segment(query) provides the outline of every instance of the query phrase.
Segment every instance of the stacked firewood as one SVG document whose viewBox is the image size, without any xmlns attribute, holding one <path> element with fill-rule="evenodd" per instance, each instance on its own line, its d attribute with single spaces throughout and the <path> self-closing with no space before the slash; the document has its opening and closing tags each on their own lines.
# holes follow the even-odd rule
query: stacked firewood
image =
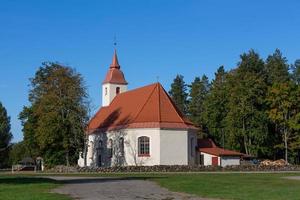
<svg viewBox="0 0 300 200">
<path fill-rule="evenodd" d="M 264 160 L 260 162 L 260 165 L 263 166 L 284 166 L 288 164 L 284 161 L 286 160 L 281 159 L 273 161 L 271 160 L 266 159 L 268 160 Z"/>
</svg>

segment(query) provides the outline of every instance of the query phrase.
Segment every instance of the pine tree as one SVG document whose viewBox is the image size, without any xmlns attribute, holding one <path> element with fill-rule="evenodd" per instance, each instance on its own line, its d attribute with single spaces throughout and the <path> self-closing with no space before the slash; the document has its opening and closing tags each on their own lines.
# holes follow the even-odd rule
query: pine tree
<svg viewBox="0 0 300 200">
<path fill-rule="evenodd" d="M 225 71 L 223 66 L 222 66 L 220 67 L 219 67 L 212 82 L 210 91 L 204 103 L 205 110 L 204 115 L 204 119 L 206 126 L 207 124 L 209 134 L 214 140 L 218 145 L 224 147 L 226 138 L 225 137 L 225 120 L 224 120 L 227 114 L 228 110 L 227 105 L 229 93 L 226 90 L 226 78 L 227 74 Z"/>
<path fill-rule="evenodd" d="M 238 68 L 230 73 L 229 80 L 229 84 L 228 113 L 226 117 L 226 127 L 228 134 L 227 138 L 233 147 L 239 149 L 247 154 L 257 155 L 261 150 L 263 152 L 262 145 L 267 135 L 267 116 L 265 110 L 264 100 L 267 89 L 266 84 L 266 75 L 264 72 L 264 63 L 257 53 L 252 50 L 241 55 L 241 60 L 238 65 Z"/>
<path fill-rule="evenodd" d="M 10 144 L 10 142 L 12 138 L 12 134 L 10 130 L 11 126 L 10 125 L 10 118 L 7 114 L 5 107 L 4 108 L 1 102 L 0 103 L 0 168 L 5 167 L 7 167 L 8 161 L 8 148 Z"/>
<path fill-rule="evenodd" d="M 292 78 L 294 82 L 298 85 L 300 85 L 300 59 L 299 59 L 297 60 L 296 60 L 294 64 L 293 64 L 291 68 L 292 68 Z"/>
<path fill-rule="evenodd" d="M 188 100 L 187 102 L 188 93 L 186 92 L 187 90 L 187 86 L 185 82 L 184 81 L 184 77 L 181 75 L 177 75 L 172 84 L 171 83 L 171 88 L 169 92 L 169 94 L 176 105 L 180 110 L 182 112 L 185 114 L 187 114 L 187 106 Z"/>
<path fill-rule="evenodd" d="M 209 81 L 207 76 L 203 75 L 201 79 L 197 76 L 190 86 L 190 97 L 188 107 L 188 111 L 190 120 L 196 125 L 201 128 L 201 132 L 203 133 L 207 132 L 206 130 L 206 126 L 204 120 L 204 109 L 205 111 L 204 102 L 205 100 L 209 91 Z"/>
<path fill-rule="evenodd" d="M 289 76 L 289 71 L 288 73 L 289 67 L 288 63 L 287 65 L 287 60 L 286 58 L 282 56 L 282 54 L 279 49 L 276 49 L 274 53 L 267 58 L 266 61 L 265 65 L 267 77 L 268 84 L 271 85 L 274 83 L 283 83 L 288 81 L 290 77 Z"/>
</svg>

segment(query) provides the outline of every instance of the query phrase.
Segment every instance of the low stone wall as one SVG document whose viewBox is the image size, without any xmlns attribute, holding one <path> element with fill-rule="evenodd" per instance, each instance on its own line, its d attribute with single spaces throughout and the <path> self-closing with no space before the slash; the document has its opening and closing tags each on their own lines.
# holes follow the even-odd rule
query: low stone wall
<svg viewBox="0 0 300 200">
<path fill-rule="evenodd" d="M 218 166 L 192 166 L 174 165 L 170 166 L 164 165 L 160 165 L 158 166 L 131 166 L 109 167 L 75 167 L 57 166 L 51 169 L 46 170 L 46 172 L 55 173 L 119 173 L 142 172 L 148 173 L 155 172 L 212 172 L 233 171 L 237 172 L 258 171 L 266 171 L 264 172 L 273 171 L 300 171 L 300 165 L 274 166 L 267 166 L 251 165 L 229 166 L 223 168 Z"/>
</svg>

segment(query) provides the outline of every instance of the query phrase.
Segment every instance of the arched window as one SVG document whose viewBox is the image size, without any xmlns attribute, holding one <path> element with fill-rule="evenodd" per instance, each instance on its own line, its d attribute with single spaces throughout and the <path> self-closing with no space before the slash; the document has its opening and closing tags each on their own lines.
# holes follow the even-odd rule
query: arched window
<svg viewBox="0 0 300 200">
<path fill-rule="evenodd" d="M 107 88 L 107 87 L 105 87 L 105 95 L 107 95 L 107 91 L 108 93 Z"/>
<path fill-rule="evenodd" d="M 100 168 L 102 165 L 102 157 L 103 145 L 103 141 L 101 140 L 99 140 L 97 150 L 97 155 L 98 159 L 97 160 L 97 164 Z"/>
<path fill-rule="evenodd" d="M 103 141 L 101 140 L 99 140 L 98 147 L 99 150 L 100 148 L 100 151 L 103 147 Z"/>
<path fill-rule="evenodd" d="M 138 156 L 150 156 L 150 141 L 149 137 L 143 136 L 142 136 L 138 138 Z"/>
<path fill-rule="evenodd" d="M 113 154 L 113 140 L 111 139 L 109 139 L 108 144 L 108 157 L 111 158 Z"/>
<path fill-rule="evenodd" d="M 120 92 L 120 87 L 116 87 L 116 94 L 118 95 Z"/>
<path fill-rule="evenodd" d="M 120 148 L 120 152 L 121 156 L 124 156 L 124 138 L 120 138 L 119 141 Z"/>
</svg>

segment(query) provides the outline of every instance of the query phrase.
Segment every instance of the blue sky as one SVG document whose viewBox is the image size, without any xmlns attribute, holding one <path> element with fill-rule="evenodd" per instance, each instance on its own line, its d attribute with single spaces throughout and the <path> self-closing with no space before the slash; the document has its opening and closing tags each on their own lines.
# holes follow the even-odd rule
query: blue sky
<svg viewBox="0 0 300 200">
<path fill-rule="evenodd" d="M 190 83 L 195 77 L 205 74 L 212 79 L 216 70 L 220 65 L 224 65 L 226 69 L 234 68 L 239 60 L 239 55 L 251 48 L 255 49 L 264 58 L 278 47 L 292 64 L 300 55 L 300 1 L 294 0 L 285 1 L 265 0 L 242 1 L 238 0 L 196 0 L 192 1 L 184 0 L 115 0 L 111 1 L 61 0 L 0 0 L 0 100 L 8 110 L 11 120 L 14 141 L 22 140 L 22 128 L 18 119 L 18 115 L 24 105 L 28 105 L 29 80 L 43 61 L 56 61 L 74 67 L 85 79 L 94 109 L 98 108 L 101 103 L 101 83 L 109 66 L 113 52 L 113 37 L 117 35 L 119 61 L 129 84 L 130 89 L 156 82 L 157 76 L 167 91 L 176 74 L 183 74 L 186 82 Z"/>
</svg>

